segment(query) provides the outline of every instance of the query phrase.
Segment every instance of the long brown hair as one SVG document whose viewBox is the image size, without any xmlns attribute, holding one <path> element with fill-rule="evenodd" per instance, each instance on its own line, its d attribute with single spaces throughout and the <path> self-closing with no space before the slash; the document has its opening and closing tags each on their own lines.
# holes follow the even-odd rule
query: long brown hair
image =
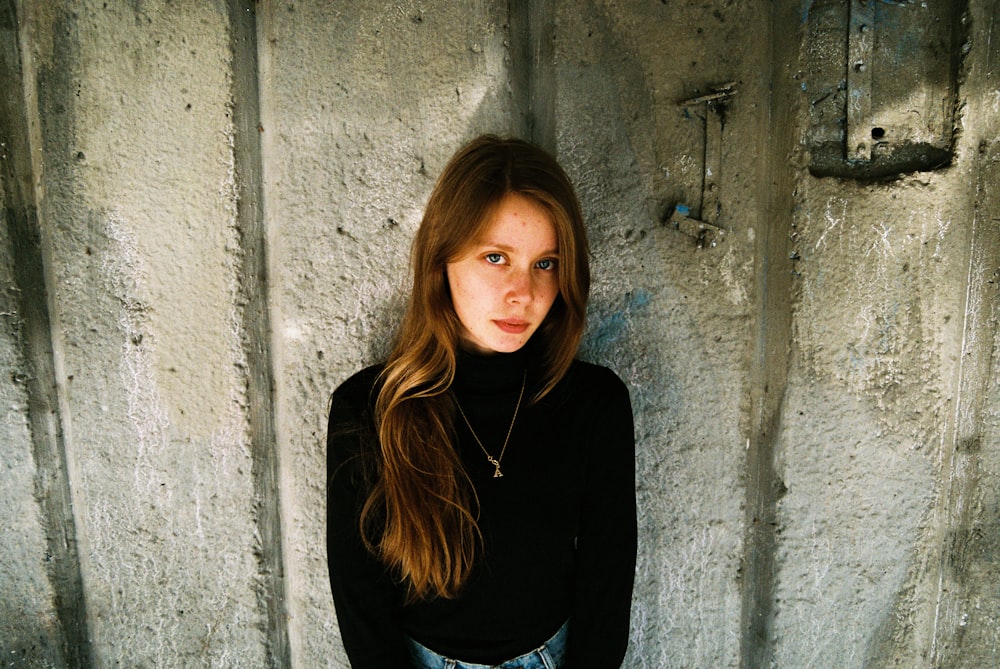
<svg viewBox="0 0 1000 669">
<path fill-rule="evenodd" d="M 483 233 L 503 197 L 513 192 L 531 199 L 546 210 L 555 228 L 560 259 L 558 266 L 559 295 L 531 342 L 540 350 L 541 379 L 531 400 L 538 401 L 554 387 L 572 364 L 583 329 L 590 280 L 589 255 L 581 211 L 570 181 L 555 159 L 531 143 L 489 135 L 477 138 L 458 151 L 441 174 L 431 194 L 412 248 L 413 289 L 397 340 L 383 372 L 374 411 L 382 457 L 377 459 L 372 488 L 361 514 L 361 530 L 367 546 L 408 585 L 411 600 L 431 596 L 454 597 L 470 573 L 479 539 L 475 493 L 455 449 L 454 404 L 448 392 L 454 377 L 461 324 L 452 304 L 445 269 L 447 263 L 459 257 Z"/>
</svg>

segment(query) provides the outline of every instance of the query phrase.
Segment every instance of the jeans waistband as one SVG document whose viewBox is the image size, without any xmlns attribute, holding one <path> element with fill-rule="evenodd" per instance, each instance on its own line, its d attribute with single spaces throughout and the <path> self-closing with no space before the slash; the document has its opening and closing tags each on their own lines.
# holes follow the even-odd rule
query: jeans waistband
<svg viewBox="0 0 1000 669">
<path fill-rule="evenodd" d="M 569 622 L 568 621 L 561 626 L 557 632 L 539 647 L 527 653 L 495 665 L 489 665 L 465 662 L 441 655 L 410 638 L 407 641 L 411 656 L 417 669 L 558 669 L 563 666 L 566 652 Z"/>
</svg>

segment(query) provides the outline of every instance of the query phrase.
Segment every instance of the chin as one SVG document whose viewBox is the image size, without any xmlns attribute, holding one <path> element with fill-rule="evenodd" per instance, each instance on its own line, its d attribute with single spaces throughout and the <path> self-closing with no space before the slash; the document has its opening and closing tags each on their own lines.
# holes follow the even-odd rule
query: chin
<svg viewBox="0 0 1000 669">
<path fill-rule="evenodd" d="M 526 345 L 527 340 L 521 341 L 490 341 L 473 344 L 473 348 L 479 352 L 486 355 L 493 354 L 513 353 L 518 351 Z"/>
<path fill-rule="evenodd" d="M 518 351 L 524 347 L 527 341 L 501 346 L 494 348 L 494 350 L 499 353 L 513 353 Z"/>
<path fill-rule="evenodd" d="M 467 330 L 462 337 L 463 345 L 469 350 L 486 355 L 497 353 L 514 353 L 525 347 L 536 330 L 515 335 L 505 335 L 492 332 L 488 330 L 477 336 Z"/>
</svg>

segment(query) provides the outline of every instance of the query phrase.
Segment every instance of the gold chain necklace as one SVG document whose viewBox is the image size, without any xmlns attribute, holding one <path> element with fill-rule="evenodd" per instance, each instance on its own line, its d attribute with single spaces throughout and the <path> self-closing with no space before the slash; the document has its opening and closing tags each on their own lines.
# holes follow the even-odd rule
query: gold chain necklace
<svg viewBox="0 0 1000 669">
<path fill-rule="evenodd" d="M 501 450 L 498 457 L 494 458 L 487 450 L 472 427 L 459 402 L 456 395 L 455 403 L 462 417 L 474 438 L 490 463 L 496 468 L 492 478 L 499 478 L 504 476 L 501 470 L 501 463 L 515 423 L 523 396 L 526 384 L 526 380 L 527 370 L 525 370 L 521 388 L 510 425 Z"/>
</svg>

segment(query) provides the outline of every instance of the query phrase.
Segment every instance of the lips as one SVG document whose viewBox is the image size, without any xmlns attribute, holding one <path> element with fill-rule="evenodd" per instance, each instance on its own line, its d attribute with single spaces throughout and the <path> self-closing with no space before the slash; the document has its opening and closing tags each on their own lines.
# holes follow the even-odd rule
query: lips
<svg viewBox="0 0 1000 669">
<path fill-rule="evenodd" d="M 522 334 L 528 329 L 529 323 L 522 320 L 512 319 L 514 320 L 495 320 L 493 321 L 499 329 L 508 334 Z"/>
</svg>

